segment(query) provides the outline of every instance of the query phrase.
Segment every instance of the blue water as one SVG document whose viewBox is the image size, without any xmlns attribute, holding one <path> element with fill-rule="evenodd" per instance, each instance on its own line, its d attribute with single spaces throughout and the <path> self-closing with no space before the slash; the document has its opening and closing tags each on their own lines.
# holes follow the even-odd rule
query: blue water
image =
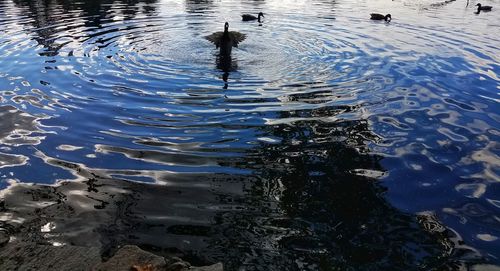
<svg viewBox="0 0 500 271">
<path fill-rule="evenodd" d="M 57 185 L 63 181 L 86 182 L 89 171 L 112 180 L 136 182 L 138 191 L 155 191 L 142 209 L 134 210 L 144 218 L 135 222 L 136 237 L 119 239 L 115 245 L 129 243 L 157 249 L 173 249 L 199 263 L 223 262 L 228 270 L 343 269 L 419 268 L 424 269 L 500 265 L 500 155 L 499 139 L 500 45 L 498 8 L 475 15 L 475 2 L 391 1 L 235 1 L 109 1 L 46 1 L 0 0 L 0 187 L 6 191 L 20 183 Z M 230 63 L 221 63 L 216 48 L 203 37 L 222 29 L 226 20 L 232 29 L 248 36 L 232 53 Z M 240 21 L 240 13 L 265 13 L 264 23 Z M 391 23 L 368 20 L 370 12 L 392 13 Z M 61 236 L 53 235 L 44 238 L 63 240 L 64 232 L 73 230 L 60 219 Z M 161 222 L 164 229 L 147 231 L 143 226 Z M 490 0 L 481 4 L 499 4 Z M 168 196 L 176 190 L 180 196 Z"/>
</svg>

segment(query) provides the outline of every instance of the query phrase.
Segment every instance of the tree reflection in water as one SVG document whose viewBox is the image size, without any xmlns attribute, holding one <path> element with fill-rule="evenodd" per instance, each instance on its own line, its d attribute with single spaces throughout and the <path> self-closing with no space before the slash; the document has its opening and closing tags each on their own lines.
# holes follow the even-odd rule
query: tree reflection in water
<svg viewBox="0 0 500 271">
<path fill-rule="evenodd" d="M 64 0 L 47 1 L 13 0 L 15 5 L 23 9 L 27 9 L 29 17 L 33 19 L 30 23 L 35 27 L 34 31 L 36 35 L 34 38 L 38 44 L 44 46 L 45 50 L 39 55 L 44 56 L 56 56 L 67 43 L 58 43 L 56 38 L 61 31 L 59 27 L 55 27 L 58 23 L 75 19 L 75 14 L 78 10 L 83 13 L 77 16 L 84 19 L 80 21 L 88 28 L 88 33 L 78 33 L 78 36 L 72 37 L 80 40 L 84 40 L 94 35 L 95 28 L 102 28 L 103 24 L 115 21 L 119 18 L 124 21 L 131 20 L 141 14 L 151 16 L 156 13 L 156 6 L 154 4 L 158 0 L 134 0 L 130 1 L 120 0 L 90 0 L 86 1 Z M 117 13 L 117 9 L 112 9 L 114 5 L 120 5 L 124 8 L 119 9 L 120 13 Z M 107 29 L 107 33 L 117 32 L 121 29 Z M 67 26 L 67 30 L 71 30 L 72 27 L 78 27 L 78 23 L 73 26 Z"/>
<path fill-rule="evenodd" d="M 312 110 L 281 112 L 280 119 L 309 119 L 291 123 L 271 125 L 265 128 L 265 133 L 281 139 L 279 144 L 262 144 L 259 150 L 249 154 L 250 160 L 247 164 L 256 165 L 260 178 L 247 188 L 247 196 L 238 200 L 246 208 L 240 212 L 227 212 L 219 215 L 217 229 L 222 229 L 217 237 L 212 239 L 213 245 L 228 265 L 230 271 L 238 269 L 242 263 L 248 270 L 282 270 L 285 266 L 291 270 L 333 270 L 365 270 L 398 270 L 406 268 L 452 268 L 460 265 L 455 255 L 470 252 L 461 248 L 457 249 L 452 241 L 454 234 L 440 225 L 432 216 L 423 215 L 418 218 L 395 209 L 386 202 L 383 196 L 385 189 L 378 181 L 366 173 L 380 173 L 384 171 L 379 162 L 382 157 L 369 154 L 365 141 L 376 141 L 376 136 L 371 133 L 366 120 L 340 120 L 331 122 L 319 120 L 354 110 L 349 107 L 331 107 Z M 311 96 L 306 95 L 300 98 L 313 100 Z M 222 199 L 230 202 L 234 199 Z"/>
</svg>

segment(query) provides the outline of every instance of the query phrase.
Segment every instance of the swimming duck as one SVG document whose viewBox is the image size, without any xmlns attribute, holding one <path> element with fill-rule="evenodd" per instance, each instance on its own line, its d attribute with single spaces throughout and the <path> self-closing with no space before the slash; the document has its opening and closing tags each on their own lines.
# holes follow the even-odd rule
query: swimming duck
<svg viewBox="0 0 500 271">
<path fill-rule="evenodd" d="M 479 3 L 475 6 L 478 6 L 478 14 L 481 11 L 490 11 L 492 10 L 492 6 L 483 6 Z"/>
<path fill-rule="evenodd" d="M 205 37 L 208 40 L 215 44 L 218 49 L 220 46 L 220 55 L 230 55 L 233 47 L 238 47 L 238 44 L 243 41 L 246 37 L 246 35 L 235 31 L 228 31 L 229 25 L 226 21 L 224 27 L 224 32 L 216 32 L 210 35 Z"/>
<path fill-rule="evenodd" d="M 386 22 L 390 22 L 392 19 L 391 14 L 388 14 L 384 16 L 384 15 L 376 13 L 371 13 L 370 15 L 372 20 L 385 20 Z"/>
<path fill-rule="evenodd" d="M 242 17 L 242 21 L 246 21 L 259 20 L 257 21 L 261 22 L 261 17 L 264 17 L 264 14 L 261 12 L 259 12 L 257 17 L 253 15 L 249 14 L 243 14 Z"/>
</svg>

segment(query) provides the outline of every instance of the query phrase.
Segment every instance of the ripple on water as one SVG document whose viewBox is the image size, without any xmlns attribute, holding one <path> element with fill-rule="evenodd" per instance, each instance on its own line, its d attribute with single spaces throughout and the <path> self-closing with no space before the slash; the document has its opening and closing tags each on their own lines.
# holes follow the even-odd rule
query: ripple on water
<svg viewBox="0 0 500 271">
<path fill-rule="evenodd" d="M 223 261 L 229 270 L 255 267 L 279 270 L 293 262 L 296 269 L 318 270 L 320 266 L 361 269 L 407 268 L 417 266 L 439 269 L 482 262 L 499 264 L 493 255 L 498 249 L 499 120 L 498 107 L 500 40 L 493 29 L 499 22 L 494 13 L 474 15 L 474 7 L 465 7 L 459 1 L 393 2 L 270 1 L 157 1 L 37 2 L 22 0 L 0 1 L 0 63 L 0 172 L 2 187 L 17 182 L 59 183 L 53 187 L 37 186 L 38 193 L 23 184 L 13 185 L 12 191 L 28 191 L 63 210 L 51 221 L 43 216 L 32 219 L 16 212 L 11 221 L 28 220 L 33 229 L 55 224 L 59 234 L 39 236 L 52 242 L 103 245 L 108 249 L 124 243 L 136 243 L 156 249 L 174 249 L 199 262 Z M 247 39 L 225 59 L 202 37 L 220 29 L 227 20 L 231 29 L 247 33 Z M 242 22 L 237 14 L 263 10 L 266 15 L 264 23 Z M 392 13 L 392 23 L 369 21 L 369 12 Z M 71 208 L 82 211 L 82 217 L 70 212 Z M 83 232 L 81 236 L 71 236 L 70 232 Z"/>
</svg>

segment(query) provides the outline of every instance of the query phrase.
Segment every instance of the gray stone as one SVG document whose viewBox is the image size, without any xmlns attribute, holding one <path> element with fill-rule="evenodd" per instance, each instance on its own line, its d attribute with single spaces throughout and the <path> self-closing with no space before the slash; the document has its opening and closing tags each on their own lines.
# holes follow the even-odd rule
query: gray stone
<svg viewBox="0 0 500 271">
<path fill-rule="evenodd" d="M 0 249 L 0 270 L 66 270 L 83 271 L 92 270 L 92 267 L 100 262 L 100 254 L 98 249 L 91 247 L 67 246 L 39 245 L 41 244 L 18 242 L 11 242 Z"/>
<path fill-rule="evenodd" d="M 98 265 L 94 270 L 105 271 L 111 270 L 122 271 L 129 271 L 136 267 L 135 269 L 139 270 L 143 269 L 148 270 L 160 270 L 165 269 L 166 263 L 165 259 L 162 257 L 145 251 L 136 246 L 128 245 L 123 247 L 116 252 L 114 256 L 107 261 Z"/>
<path fill-rule="evenodd" d="M 223 271 L 223 264 L 221 263 L 217 263 L 209 266 L 199 267 L 192 267 L 188 270 L 197 271 Z"/>
<path fill-rule="evenodd" d="M 0 247 L 3 246 L 9 242 L 10 238 L 9 234 L 8 234 L 4 231 L 0 230 Z"/>
<path fill-rule="evenodd" d="M 105 262 L 101 262 L 100 250 L 96 247 L 86 247 L 65 245 L 63 246 L 43 245 L 34 243 L 20 242 L 15 241 L 7 244 L 0 249 L 0 270 L 4 271 L 13 270 L 25 270 L 42 271 L 46 270 L 55 271 L 59 270 L 86 271 L 92 270 L 99 271 L 198 271 L 223 271 L 223 267 L 221 263 L 203 267 L 191 267 L 189 263 L 175 257 L 171 257 L 165 258 L 143 250 L 136 246 L 132 245 L 127 245 L 119 249 L 110 259 Z"/>
</svg>

